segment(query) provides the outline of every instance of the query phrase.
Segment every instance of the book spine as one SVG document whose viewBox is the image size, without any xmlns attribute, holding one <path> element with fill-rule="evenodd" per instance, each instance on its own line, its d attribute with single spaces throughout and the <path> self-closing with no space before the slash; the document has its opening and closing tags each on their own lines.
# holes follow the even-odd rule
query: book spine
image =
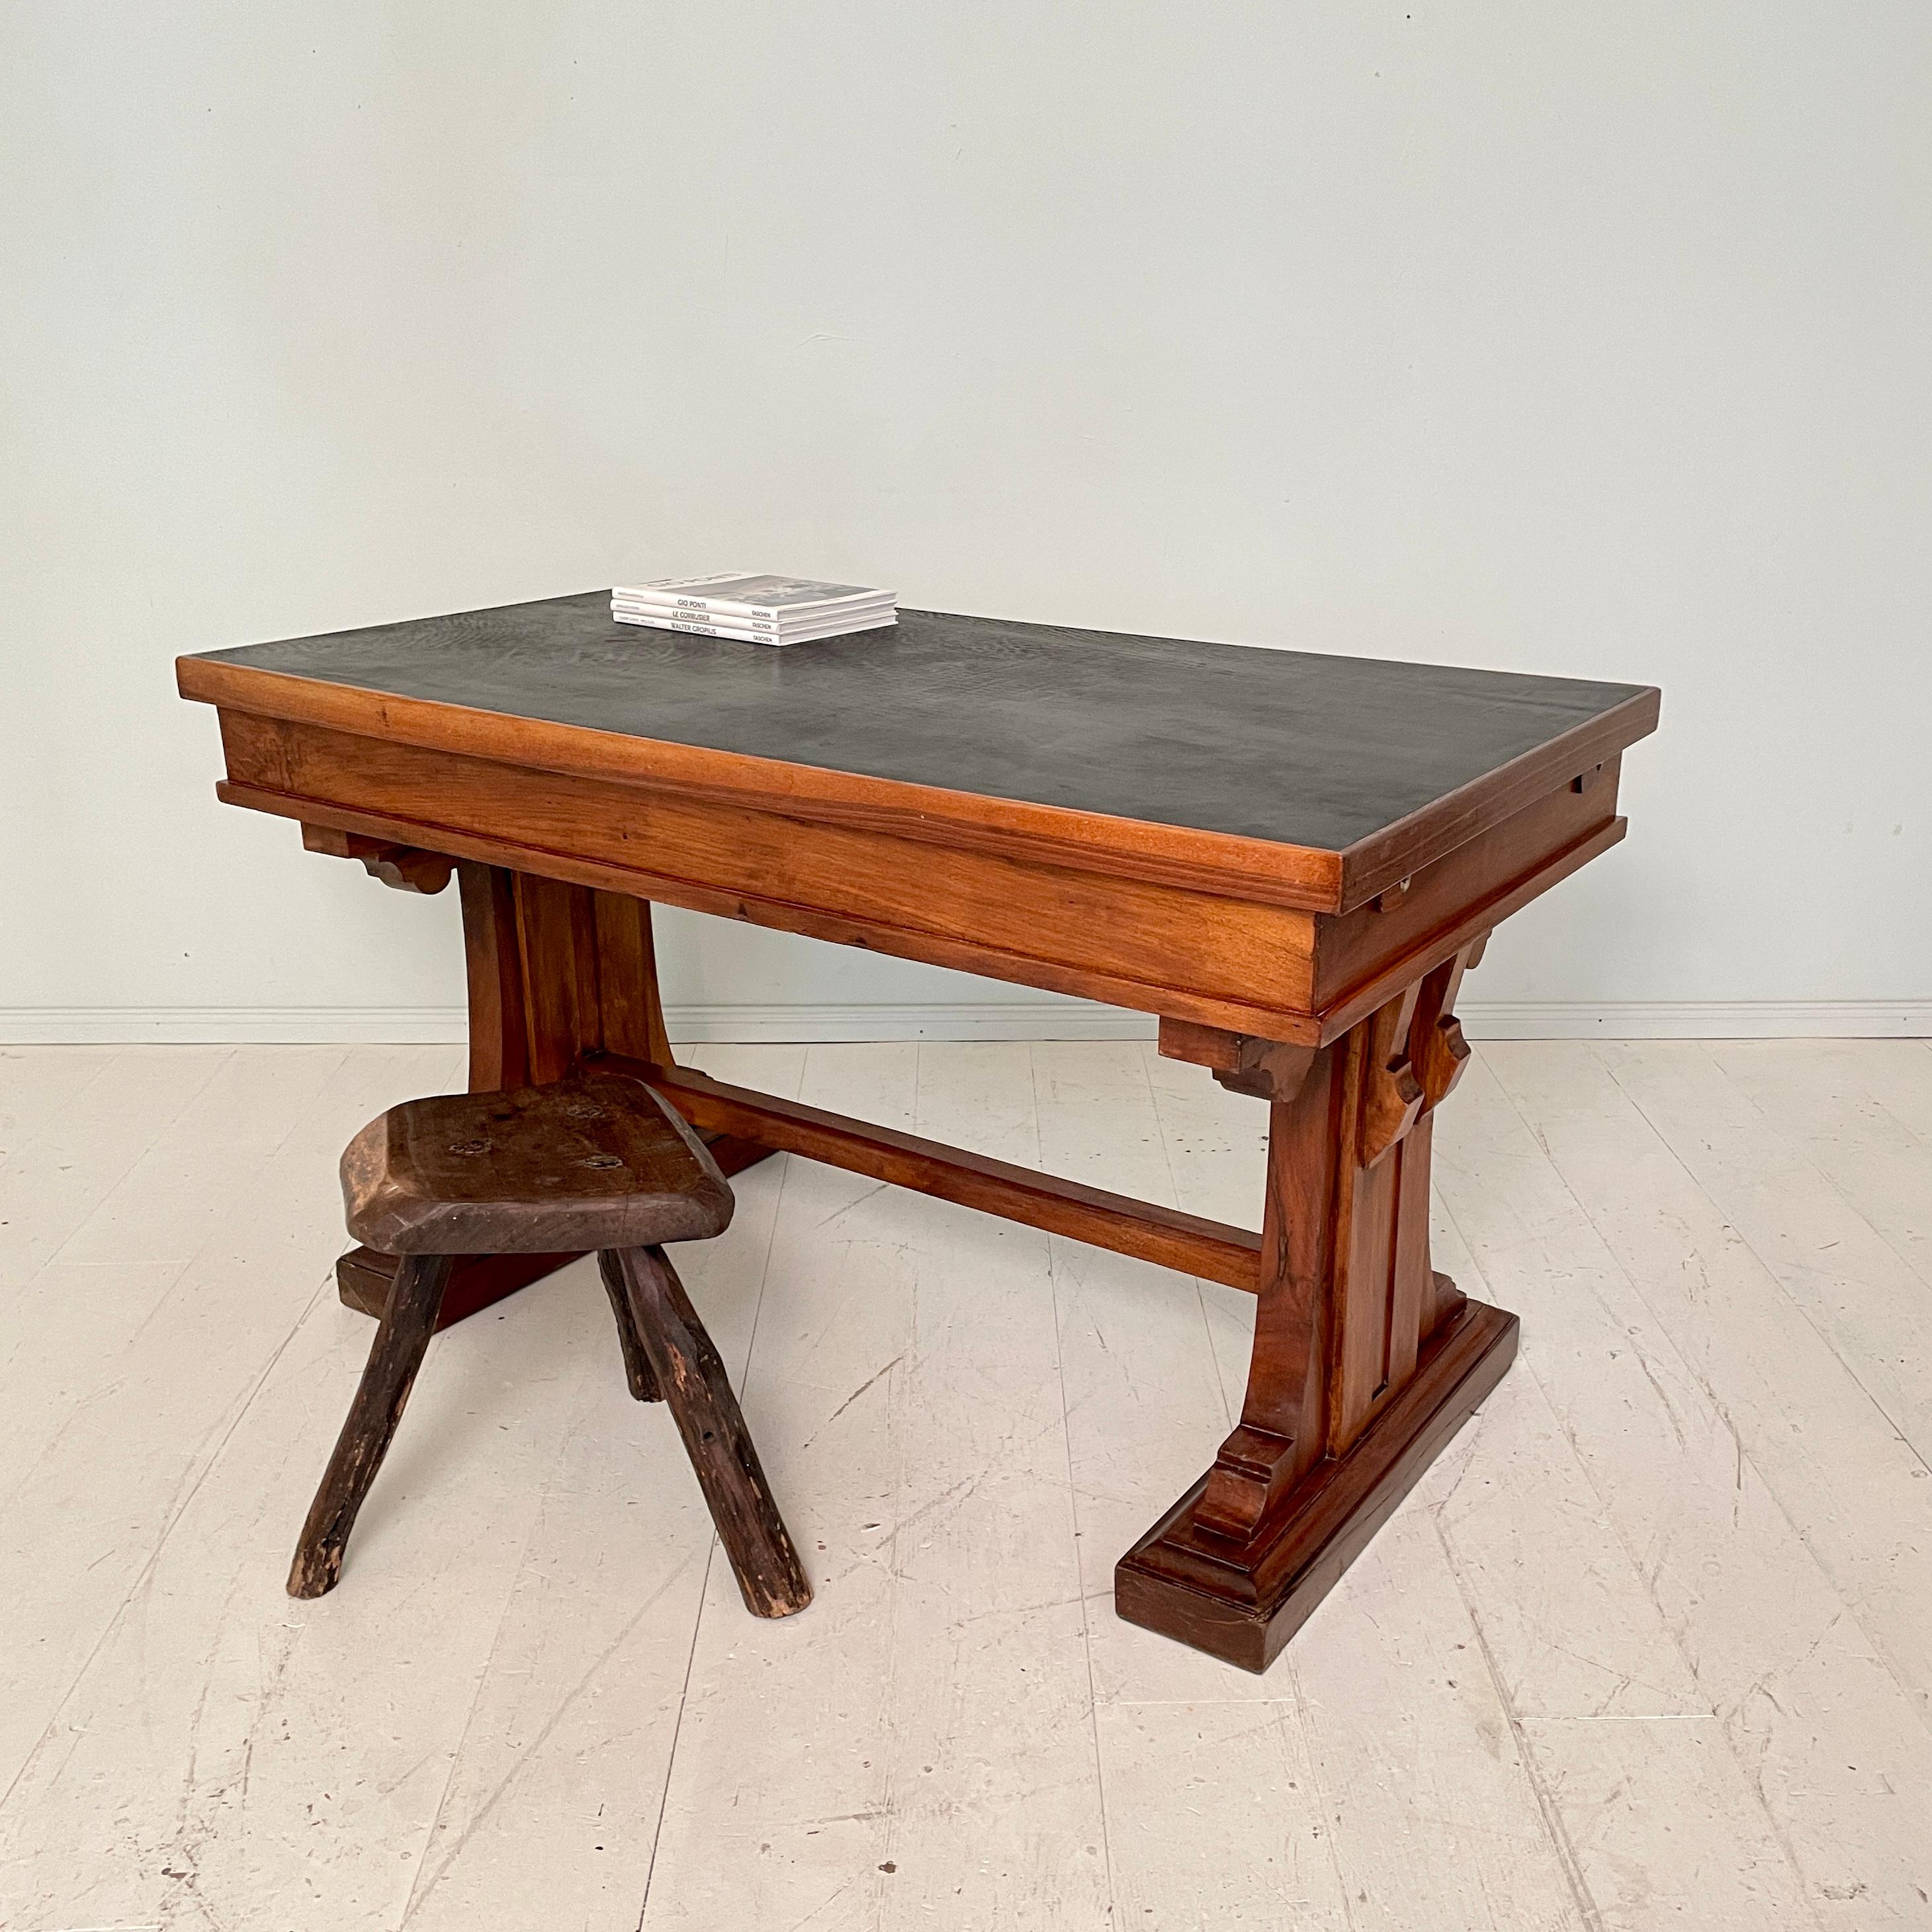
<svg viewBox="0 0 1932 1932">
<path fill-rule="evenodd" d="M 749 627 L 673 616 L 642 615 L 614 611 L 614 620 L 621 623 L 779 646 L 828 637 L 843 636 L 896 625 L 896 616 L 891 613 L 843 622 L 799 628 L 790 633 L 754 629 Z"/>
<path fill-rule="evenodd" d="M 790 641 L 773 628 L 755 628 L 749 625 L 710 621 L 666 612 L 663 615 L 616 614 L 616 620 L 643 628 L 655 628 L 700 635 L 778 645 Z"/>
<path fill-rule="evenodd" d="M 613 614 L 648 623 L 690 622 L 702 626 L 722 625 L 754 630 L 762 634 L 776 633 L 783 628 L 778 620 L 759 618 L 742 618 L 657 604 L 647 605 L 627 600 L 613 605 Z"/>
<path fill-rule="evenodd" d="M 635 601 L 650 602 L 652 605 L 691 614 L 700 618 L 729 622 L 741 622 L 753 620 L 776 622 L 781 614 L 776 607 L 760 606 L 728 600 L 711 600 L 682 595 L 655 594 Z"/>
</svg>

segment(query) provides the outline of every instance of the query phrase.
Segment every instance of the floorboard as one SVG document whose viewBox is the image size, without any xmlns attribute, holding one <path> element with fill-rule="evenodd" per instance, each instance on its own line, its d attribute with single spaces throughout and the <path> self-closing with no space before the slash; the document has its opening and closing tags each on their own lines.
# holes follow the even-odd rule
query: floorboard
<svg viewBox="0 0 1932 1932">
<path fill-rule="evenodd" d="M 1904 1077 L 1910 1061 L 1898 1055 L 1792 1051 L 1805 1043 L 1726 1042 L 1712 1046 L 1712 1058 L 1779 1134 L 1793 1142 L 1924 1282 L 1932 1286 L 1932 1192 L 1922 1184 L 1932 1146 L 1932 1082 Z M 1829 1048 L 1853 1043 L 1820 1042 Z"/>
</svg>

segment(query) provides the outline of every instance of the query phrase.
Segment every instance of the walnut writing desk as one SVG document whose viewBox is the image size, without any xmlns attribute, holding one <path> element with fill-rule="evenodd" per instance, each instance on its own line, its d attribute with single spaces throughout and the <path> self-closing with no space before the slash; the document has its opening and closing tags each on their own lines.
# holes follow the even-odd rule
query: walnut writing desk
<svg viewBox="0 0 1932 1932">
<path fill-rule="evenodd" d="M 1618 754 L 1655 727 L 1659 696 L 1649 688 L 1126 636 L 912 611 L 893 629 L 776 650 L 614 625 L 602 592 L 181 658 L 182 694 L 218 706 L 227 769 L 221 799 L 299 821 L 310 849 L 358 859 L 390 884 L 434 891 L 459 874 L 467 960 L 473 1088 L 556 1078 L 589 1062 L 646 1075 L 709 1136 L 728 1170 L 783 1149 L 1256 1293 L 1256 1333 L 1242 1418 L 1202 1478 L 1119 1563 L 1115 1600 L 1121 1615 L 1253 1670 L 1263 1669 L 1513 1358 L 1516 1317 L 1465 1298 L 1430 1264 L 1431 1118 L 1468 1054 L 1453 1014 L 1458 986 L 1496 923 L 1619 840 Z M 664 1032 L 648 922 L 652 900 L 1105 1001 L 1159 1016 L 1159 1048 L 1269 1106 L 1270 1151 L 1258 1234 L 1156 1207 L 719 1082 L 676 1065 Z M 451 1288 L 453 1319 L 557 1266 L 561 1257 L 483 1258 Z M 344 1299 L 380 1309 L 388 1263 L 360 1250 L 341 1264 Z"/>
</svg>

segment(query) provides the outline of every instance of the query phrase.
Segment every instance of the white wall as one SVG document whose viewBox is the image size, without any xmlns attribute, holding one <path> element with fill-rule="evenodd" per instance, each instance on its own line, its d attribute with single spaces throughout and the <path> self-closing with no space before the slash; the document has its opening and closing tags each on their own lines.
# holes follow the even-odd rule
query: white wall
<svg viewBox="0 0 1932 1932">
<path fill-rule="evenodd" d="M 1769 1024 L 1907 1025 L 1932 1013 L 1928 344 L 1932 342 L 1932 11 L 1918 0 L 1862 4 L 697 4 L 100 5 L 17 0 L 0 13 L 0 382 L 4 382 L 0 1016 L 14 1032 L 135 1029 L 140 1010 L 249 1010 L 242 1027 L 410 1026 L 458 998 L 454 899 L 412 901 L 299 849 L 293 827 L 215 806 L 214 718 L 172 695 L 175 652 L 724 566 L 784 567 L 893 584 L 910 604 L 1660 683 L 1664 730 L 1627 760 L 1630 842 L 1507 928 L 1471 993 L 1586 1023 L 1692 1025 L 1754 1004 Z M 1039 996 L 682 917 L 668 947 L 671 1000 L 760 1006 Z"/>
</svg>

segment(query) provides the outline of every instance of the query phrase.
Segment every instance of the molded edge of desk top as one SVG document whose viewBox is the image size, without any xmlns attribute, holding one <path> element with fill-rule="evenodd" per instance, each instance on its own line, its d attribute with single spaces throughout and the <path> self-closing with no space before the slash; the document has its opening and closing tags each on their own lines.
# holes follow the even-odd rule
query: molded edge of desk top
<svg viewBox="0 0 1932 1932">
<path fill-rule="evenodd" d="M 257 668 L 224 654 L 184 655 L 176 661 L 180 695 L 226 709 L 502 763 L 660 788 L 698 790 L 791 817 L 894 830 L 929 842 L 998 850 L 1328 914 L 1347 912 L 1654 730 L 1661 694 L 1647 687 L 1340 850 L 942 788 L 405 695 L 293 672 Z"/>
</svg>

